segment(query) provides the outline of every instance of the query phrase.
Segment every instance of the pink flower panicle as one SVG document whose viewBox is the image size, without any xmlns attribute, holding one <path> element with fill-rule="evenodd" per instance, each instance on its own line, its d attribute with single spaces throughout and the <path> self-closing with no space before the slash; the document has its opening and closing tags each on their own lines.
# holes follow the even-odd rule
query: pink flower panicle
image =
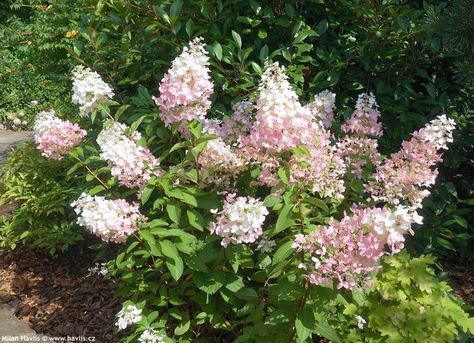
<svg viewBox="0 0 474 343">
<path fill-rule="evenodd" d="M 375 137 L 379 137 L 382 136 L 382 127 L 380 121 L 379 123 L 380 114 L 376 100 L 372 93 L 370 94 L 371 95 L 364 93 L 359 95 L 355 110 L 346 124 L 342 125 L 341 129 L 346 133 L 358 134 Z"/>
<path fill-rule="evenodd" d="M 356 178 L 362 179 L 365 166 L 369 164 L 375 166 L 379 165 L 381 156 L 378 151 L 378 141 L 373 137 L 380 137 L 382 134 L 381 123 L 378 121 L 380 117 L 380 113 L 377 108 L 376 98 L 371 94 L 364 93 L 359 95 L 355 110 L 346 124 L 342 126 L 342 129 L 347 135 L 339 140 L 337 144 L 337 154 L 343 159 L 348 171 Z"/>
<path fill-rule="evenodd" d="M 126 241 L 127 237 L 139 229 L 139 226 L 147 220 L 140 212 L 137 204 L 129 204 L 125 199 L 108 200 L 100 196 L 91 196 L 83 193 L 76 201 L 71 204 L 75 212 L 79 215 L 77 223 L 89 230 L 104 241 L 109 242 L 122 243 Z"/>
<path fill-rule="evenodd" d="M 292 88 L 284 71 L 284 67 L 280 67 L 278 63 L 274 63 L 267 68 L 264 73 L 259 88 L 259 96 L 256 107 L 256 120 L 251 129 L 250 135 L 241 139 L 240 143 L 242 147 L 251 146 L 261 149 L 265 149 L 270 152 L 278 152 L 287 150 L 305 143 L 305 139 L 308 139 L 308 130 L 313 126 L 312 115 L 309 109 L 302 106 L 299 102 L 296 93 Z"/>
<path fill-rule="evenodd" d="M 440 149 L 447 149 L 447 143 L 452 142 L 452 133 L 455 128 L 455 124 L 452 119 L 448 119 L 445 115 L 441 115 L 429 123 L 424 128 L 412 134 L 412 140 L 402 142 L 402 147 L 400 151 L 391 155 L 389 159 L 382 165 L 378 167 L 366 189 L 375 201 L 382 201 L 396 205 L 402 202 L 413 208 L 421 208 L 421 203 L 424 198 L 430 194 L 429 188 L 434 184 L 438 173 L 433 167 L 438 163 L 442 161 L 441 154 L 437 152 Z"/>
<path fill-rule="evenodd" d="M 253 112 L 255 108 L 254 104 L 248 100 L 243 100 L 233 105 L 233 115 L 230 117 L 224 119 L 218 131 L 219 136 L 225 141 L 229 143 L 234 143 L 238 141 L 239 137 L 248 135 L 252 126 L 252 120 Z"/>
<path fill-rule="evenodd" d="M 87 132 L 79 127 L 78 125 L 58 118 L 54 110 L 40 112 L 35 118 L 34 129 L 35 133 L 34 138 L 37 148 L 41 151 L 43 156 L 53 159 L 59 160 L 73 148 L 79 145 L 81 141 Z"/>
<path fill-rule="evenodd" d="M 327 90 L 326 90 L 316 95 L 313 102 L 307 105 L 313 115 L 316 119 L 321 121 L 323 126 L 326 128 L 330 128 L 332 125 L 334 119 L 334 115 L 336 94 L 333 93 Z"/>
<path fill-rule="evenodd" d="M 369 281 L 369 273 L 376 271 L 378 267 L 378 261 L 384 255 L 386 243 L 394 254 L 403 249 L 404 233 L 411 232 L 411 223 L 420 222 L 419 217 L 416 213 L 412 213 L 405 208 L 401 207 L 393 211 L 386 208 L 356 208 L 351 215 L 345 215 L 340 222 L 332 219 L 328 226 L 320 227 L 307 235 L 299 234 L 295 236 L 293 247 L 297 252 L 302 252 L 311 261 L 298 266 L 307 271 L 309 281 L 314 284 L 331 284 L 333 280 L 337 280 L 337 287 L 351 289 L 358 285 Z"/>
<path fill-rule="evenodd" d="M 366 165 L 376 166 L 380 164 L 381 155 L 378 151 L 378 140 L 371 138 L 352 135 L 341 138 L 337 143 L 337 155 L 342 158 L 347 169 L 353 176 L 359 179 L 363 178 L 363 172 Z"/>
<path fill-rule="evenodd" d="M 97 137 L 97 142 L 101 150 L 100 157 L 103 160 L 108 162 L 112 175 L 116 177 L 123 186 L 130 188 L 137 188 L 141 190 L 147 183 L 153 174 L 159 175 L 154 169 L 160 164 L 157 160 L 146 147 L 138 146 L 137 141 L 141 138 L 140 133 L 136 132 L 130 138 L 125 134 L 129 129 L 126 125 L 110 121 L 105 123 L 104 127 Z"/>
<path fill-rule="evenodd" d="M 259 237 L 263 234 L 262 226 L 265 220 L 266 215 L 268 215 L 268 211 L 261 201 L 250 197 L 236 197 L 236 194 L 227 194 L 222 210 L 218 213 L 218 217 L 216 221 L 211 223 L 209 228 L 211 233 L 218 235 L 222 237 L 221 245 L 225 247 L 229 244 L 255 243 Z"/>
<path fill-rule="evenodd" d="M 177 122 L 187 122 L 194 119 L 203 120 L 206 114 L 211 105 L 209 99 L 213 92 L 213 84 L 210 77 L 209 58 L 202 42 L 202 38 L 198 37 L 189 43 L 189 48 L 185 47 L 182 52 L 172 63 L 172 65 L 161 81 L 159 88 L 160 92 L 160 96 L 154 99 L 156 103 L 161 109 L 160 117 L 167 126 Z"/>
<path fill-rule="evenodd" d="M 292 89 L 284 70 L 277 62 L 267 68 L 263 76 L 259 89 L 260 93 L 257 103 L 256 121 L 251 126 L 249 135 L 241 135 L 239 141 L 242 155 L 248 162 L 259 165 L 261 169 L 259 182 L 272 187 L 278 183 L 277 173 L 279 166 L 289 162 L 291 171 L 291 183 L 300 182 L 311 185 L 313 192 L 321 192 L 323 196 L 333 196 L 340 199 L 344 190 L 342 177 L 344 173 L 344 167 L 340 158 L 335 155 L 335 149 L 330 143 L 330 135 L 323 127 L 320 120 L 314 117 L 309 107 L 303 107 L 299 102 L 296 94 Z M 308 155 L 300 156 L 292 156 L 289 160 L 282 155 L 286 151 L 303 145 L 307 147 Z M 324 103 L 322 107 L 330 108 L 334 105 Z M 330 98 L 329 93 L 325 96 Z"/>
<path fill-rule="evenodd" d="M 294 154 L 289 161 L 291 174 L 289 183 L 302 182 L 303 184 L 311 186 L 312 192 L 319 193 L 323 198 L 326 197 L 338 199 L 342 199 L 345 189 L 343 176 L 344 177 L 346 167 L 343 160 L 336 154 L 336 148 L 330 144 L 330 133 L 321 128 L 313 133 L 315 134 L 314 139 L 306 145 L 309 155 L 304 154 L 298 157 Z"/>
</svg>

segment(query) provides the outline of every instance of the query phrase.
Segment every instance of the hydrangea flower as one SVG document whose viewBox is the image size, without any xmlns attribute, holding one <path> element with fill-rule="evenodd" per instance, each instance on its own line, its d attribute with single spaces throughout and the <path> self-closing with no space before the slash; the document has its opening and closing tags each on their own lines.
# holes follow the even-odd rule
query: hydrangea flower
<svg viewBox="0 0 474 343">
<path fill-rule="evenodd" d="M 203 120 L 211 104 L 209 99 L 213 92 L 213 84 L 210 77 L 209 58 L 202 42 L 202 38 L 198 37 L 189 43 L 189 48 L 185 47 L 180 55 L 172 61 L 172 65 L 161 81 L 159 88 L 160 92 L 160 96 L 154 99 L 161 110 L 160 116 L 167 127 L 176 122 L 187 122 L 194 119 Z"/>
<path fill-rule="evenodd" d="M 129 129 L 126 125 L 110 121 L 105 124 L 103 129 L 99 134 L 97 138 L 97 142 L 101 150 L 100 155 L 101 159 L 108 162 L 112 175 L 118 178 L 119 182 L 125 187 L 142 189 L 147 183 L 153 174 L 157 174 L 154 170 L 159 164 L 157 160 L 146 147 L 138 146 L 137 141 L 141 138 L 140 133 L 136 132 L 130 137 L 125 134 Z"/>
<path fill-rule="evenodd" d="M 138 340 L 139 342 L 144 343 L 164 343 L 164 337 L 159 334 L 155 329 L 151 328 L 149 328 L 144 331 L 140 336 Z"/>
<path fill-rule="evenodd" d="M 228 194 L 225 200 L 222 211 L 218 212 L 218 219 L 210 224 L 210 232 L 222 237 L 221 245 L 225 247 L 229 244 L 253 243 L 262 235 L 263 231 L 262 227 L 268 211 L 261 201 L 250 197 L 236 197 L 236 194 Z"/>
<path fill-rule="evenodd" d="M 333 93 L 327 90 L 326 90 L 316 95 L 313 102 L 307 105 L 313 115 L 316 119 L 321 121 L 323 126 L 326 128 L 330 128 L 332 125 L 334 119 L 334 115 L 336 94 Z"/>
<path fill-rule="evenodd" d="M 239 137 L 240 153 L 248 162 L 261 166 L 261 172 L 259 178 L 260 183 L 270 186 L 275 186 L 278 182 L 277 171 L 280 165 L 289 163 L 291 171 L 291 183 L 301 182 L 312 187 L 312 192 L 318 192 L 324 197 L 330 197 L 341 198 L 344 191 L 343 177 L 345 169 L 342 159 L 335 154 L 335 147 L 331 145 L 329 132 L 324 129 L 320 120 L 314 117 L 310 109 L 301 105 L 285 74 L 284 69 L 275 62 L 265 70 L 259 89 L 260 94 L 257 103 L 256 119 L 250 130 L 250 135 Z M 289 160 L 284 158 L 284 152 L 303 145 L 307 147 L 307 154 L 293 155 Z"/>
<path fill-rule="evenodd" d="M 256 107 L 256 119 L 251 128 L 250 135 L 241 139 L 241 146 L 251 146 L 260 149 L 264 149 L 271 152 L 277 152 L 287 150 L 305 143 L 305 140 L 308 136 L 308 129 L 311 129 L 313 121 L 311 111 L 300 104 L 296 94 L 292 88 L 285 73 L 285 69 L 280 67 L 278 63 L 274 63 L 267 68 L 264 73 L 259 88 L 259 96 Z"/>
<path fill-rule="evenodd" d="M 134 204 L 129 204 L 125 199 L 108 200 L 100 196 L 91 196 L 84 193 L 77 199 L 71 205 L 78 216 L 77 223 L 86 228 L 104 241 L 109 241 L 117 243 L 125 242 L 128 236 L 132 234 L 139 229 L 139 226 L 147 219 L 139 211 L 138 205 Z"/>
<path fill-rule="evenodd" d="M 380 155 L 378 151 L 378 141 L 373 137 L 378 137 L 382 135 L 381 124 L 379 121 L 380 117 L 380 113 L 377 108 L 376 98 L 371 94 L 364 93 L 359 95 L 355 110 L 347 123 L 342 126 L 342 130 L 346 132 L 346 136 L 338 140 L 337 145 L 337 155 L 343 159 L 346 166 L 346 170 L 359 179 L 363 178 L 363 172 L 366 165 L 376 166 L 380 164 Z"/>
<path fill-rule="evenodd" d="M 73 89 L 72 102 L 80 106 L 80 116 L 86 116 L 96 109 L 101 103 L 108 99 L 111 99 L 114 95 L 112 88 L 107 83 L 103 81 L 100 75 L 89 68 L 82 66 L 76 66 L 72 73 Z"/>
<path fill-rule="evenodd" d="M 235 143 L 242 136 L 246 136 L 250 131 L 252 124 L 252 120 L 253 112 L 255 108 L 254 104 L 248 100 L 245 100 L 235 103 L 232 108 L 233 112 L 232 116 L 224 119 L 217 133 L 225 142 L 231 143 Z"/>
<path fill-rule="evenodd" d="M 384 255 L 386 245 L 388 245 L 392 253 L 398 252 L 403 248 L 404 234 L 408 232 L 412 233 L 411 228 L 412 223 L 421 223 L 419 215 L 401 207 L 394 210 L 386 208 L 354 208 L 351 215 L 346 215 L 339 221 L 331 219 L 328 226 L 322 226 L 307 235 L 299 234 L 295 236 L 293 247 L 296 251 L 308 254 L 311 263 L 300 264 L 300 268 L 307 270 L 309 282 L 315 284 L 329 284 L 336 279 L 338 288 L 352 289 L 360 283 L 368 282 L 368 274 L 375 271 L 379 268 L 378 261 Z"/>
<path fill-rule="evenodd" d="M 373 94 L 364 93 L 359 95 L 355 108 L 355 110 L 346 124 L 342 125 L 341 129 L 347 133 L 349 132 L 357 134 L 362 134 L 368 136 L 378 137 L 382 136 L 382 127 L 380 121 L 379 123 L 380 114 L 376 100 Z"/>
<path fill-rule="evenodd" d="M 118 319 L 115 325 L 118 327 L 118 330 L 122 330 L 126 329 L 129 325 L 132 325 L 138 323 L 142 318 L 142 310 L 137 308 L 135 305 L 128 305 L 124 307 L 117 313 L 117 315 Z"/>
<path fill-rule="evenodd" d="M 54 110 L 40 112 L 36 117 L 34 125 L 34 139 L 38 149 L 42 151 L 43 156 L 54 159 L 59 160 L 73 148 L 79 144 L 87 132 L 79 127 L 78 125 L 58 118 Z"/>
<path fill-rule="evenodd" d="M 200 167 L 200 174 L 207 174 L 206 182 L 218 185 L 228 186 L 231 179 L 237 175 L 241 171 L 245 168 L 244 160 L 237 156 L 230 146 L 225 143 L 221 138 L 208 141 L 206 147 L 203 149 L 198 158 L 198 163 Z"/>
<path fill-rule="evenodd" d="M 412 140 L 402 142 L 402 149 L 398 152 L 393 154 L 381 165 L 377 169 L 373 176 L 373 179 L 366 188 L 375 201 L 382 201 L 397 205 L 403 202 L 413 208 L 420 208 L 422 200 L 431 193 L 428 188 L 434 184 L 438 173 L 433 167 L 442 160 L 441 155 L 438 151 L 440 149 L 447 149 L 447 143 L 452 142 L 452 133 L 455 127 L 454 122 L 446 117 L 445 115 L 441 115 L 429 123 L 423 128 L 412 135 Z"/>
</svg>

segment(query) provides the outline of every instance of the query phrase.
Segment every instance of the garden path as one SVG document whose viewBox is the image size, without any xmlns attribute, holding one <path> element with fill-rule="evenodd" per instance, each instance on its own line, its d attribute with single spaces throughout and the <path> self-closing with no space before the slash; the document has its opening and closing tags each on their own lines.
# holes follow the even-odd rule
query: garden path
<svg viewBox="0 0 474 343">
<path fill-rule="evenodd" d="M 33 133 L 28 131 L 11 131 L 0 129 L 0 162 L 2 161 L 4 152 L 6 152 L 8 149 L 10 147 L 32 138 Z"/>
<path fill-rule="evenodd" d="M 44 336 L 39 335 L 26 324 L 22 322 L 16 317 L 15 317 L 13 309 L 7 304 L 0 303 L 0 342 L 22 342 L 43 341 L 45 340 Z M 4 154 L 9 148 L 26 140 L 31 139 L 33 133 L 25 131 L 14 131 L 0 130 L 0 163 L 2 162 Z"/>
</svg>

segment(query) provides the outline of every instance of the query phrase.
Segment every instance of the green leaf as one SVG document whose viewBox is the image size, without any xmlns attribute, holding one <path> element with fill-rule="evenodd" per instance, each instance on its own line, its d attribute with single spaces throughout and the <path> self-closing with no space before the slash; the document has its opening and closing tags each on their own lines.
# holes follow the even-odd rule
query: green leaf
<svg viewBox="0 0 474 343">
<path fill-rule="evenodd" d="M 294 253 L 294 251 L 292 247 L 293 241 L 290 240 L 280 245 L 280 246 L 276 251 L 273 257 L 273 261 L 272 264 L 275 265 L 289 257 L 290 255 Z"/>
<path fill-rule="evenodd" d="M 201 290 L 207 294 L 214 294 L 224 285 L 225 281 L 225 273 L 220 270 L 214 270 L 209 273 L 197 272 L 193 272 L 193 280 L 197 287 Z"/>
<path fill-rule="evenodd" d="M 315 326 L 315 320 L 313 312 L 309 307 L 305 307 L 299 311 L 296 318 L 295 323 L 296 332 L 298 340 L 298 342 L 304 342 L 310 337 Z"/>
<path fill-rule="evenodd" d="M 168 240 L 164 240 L 159 243 L 163 254 L 167 257 L 166 261 L 166 265 L 172 276 L 177 282 L 182 275 L 184 270 L 184 266 L 183 261 L 179 254 L 178 250 L 172 242 Z"/>
<path fill-rule="evenodd" d="M 333 342 L 340 343 L 341 343 L 341 340 L 336 331 L 327 323 L 319 323 L 317 324 L 316 325 L 316 333 L 321 336 L 328 339 Z"/>
<path fill-rule="evenodd" d="M 292 219 L 292 212 L 294 204 L 289 203 L 285 205 L 280 212 L 275 226 L 274 230 L 272 230 L 270 236 L 272 237 L 282 231 L 286 229 L 294 224 L 294 219 Z"/>
<path fill-rule="evenodd" d="M 269 47 L 265 44 L 260 50 L 259 57 L 262 63 L 264 63 L 268 56 L 269 52 Z"/>
<path fill-rule="evenodd" d="M 202 231 L 207 227 L 207 222 L 201 214 L 197 211 L 193 209 L 188 209 L 186 213 L 187 213 L 188 220 L 190 224 L 190 225 L 199 230 Z"/>
<path fill-rule="evenodd" d="M 186 23 L 185 29 L 188 36 L 188 37 L 192 37 L 194 30 L 194 23 L 192 19 L 190 18 Z"/>
<path fill-rule="evenodd" d="M 235 296 L 239 299 L 247 301 L 254 301 L 258 296 L 257 292 L 254 289 L 250 288 L 243 288 L 235 292 Z"/>
<path fill-rule="evenodd" d="M 150 244 L 156 244 L 156 241 L 152 234 L 147 230 L 141 230 L 137 233 L 139 233 L 139 236 Z"/>
<path fill-rule="evenodd" d="M 141 201 L 142 205 L 145 205 L 150 198 L 150 197 L 153 192 L 154 188 L 145 188 L 142 193 L 141 196 Z"/>
<path fill-rule="evenodd" d="M 218 42 L 214 42 L 213 46 L 213 50 L 216 57 L 220 62 L 222 59 L 222 47 L 220 43 Z"/>
<path fill-rule="evenodd" d="M 224 286 L 231 291 L 234 292 L 236 292 L 245 287 L 244 283 L 241 277 L 238 277 L 234 275 L 231 275 L 230 279 L 231 278 L 235 279 L 229 283 L 228 283 Z M 227 281 L 229 281 L 228 279 Z"/>
<path fill-rule="evenodd" d="M 175 204 L 168 204 L 166 207 L 167 212 L 169 217 L 174 223 L 178 224 L 180 223 L 181 215 L 181 208 L 179 205 Z"/>
<path fill-rule="evenodd" d="M 184 323 L 181 322 L 175 329 L 174 331 L 175 335 L 180 336 L 184 334 L 189 330 L 191 322 L 189 320 Z"/>
<path fill-rule="evenodd" d="M 317 25 L 316 30 L 320 36 L 324 34 L 327 30 L 329 26 L 328 23 L 328 21 L 324 19 Z"/>
<path fill-rule="evenodd" d="M 242 46 L 242 40 L 240 35 L 236 32 L 232 30 L 232 36 L 238 47 L 241 48 Z"/>
<path fill-rule="evenodd" d="M 181 0 L 175 0 L 171 6 L 170 9 L 170 13 L 171 17 L 178 17 L 181 11 L 182 7 L 183 4 Z"/>
</svg>

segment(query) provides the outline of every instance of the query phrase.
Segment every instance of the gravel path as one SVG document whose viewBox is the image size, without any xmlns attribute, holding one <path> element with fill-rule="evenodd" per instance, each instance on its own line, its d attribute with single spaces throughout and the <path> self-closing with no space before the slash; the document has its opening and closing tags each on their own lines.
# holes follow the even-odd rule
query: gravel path
<svg viewBox="0 0 474 343">
<path fill-rule="evenodd" d="M 4 154 L 9 148 L 18 144 L 26 140 L 32 139 L 34 133 L 27 131 L 9 131 L 0 129 L 0 163 L 4 158 Z"/>
</svg>

